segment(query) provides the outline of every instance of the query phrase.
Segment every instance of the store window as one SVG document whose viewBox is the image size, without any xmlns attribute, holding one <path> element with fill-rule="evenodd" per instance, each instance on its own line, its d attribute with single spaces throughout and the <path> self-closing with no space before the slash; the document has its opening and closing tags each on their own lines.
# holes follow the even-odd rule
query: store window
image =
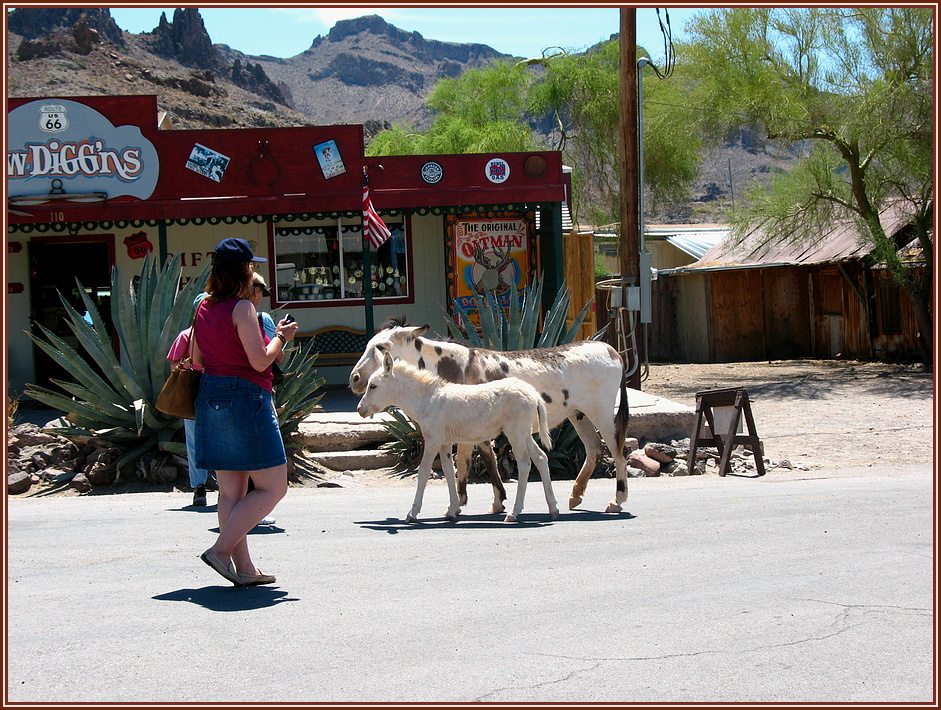
<svg viewBox="0 0 941 710">
<path fill-rule="evenodd" d="M 279 302 L 338 301 L 364 298 L 364 270 L 362 244 L 362 229 L 360 221 L 341 218 L 334 221 L 276 226 L 274 232 L 274 246 L 276 266 L 277 297 Z M 393 235 L 370 254 L 374 299 L 396 299 L 409 296 L 408 251 L 407 223 L 403 218 L 383 218 Z"/>
</svg>

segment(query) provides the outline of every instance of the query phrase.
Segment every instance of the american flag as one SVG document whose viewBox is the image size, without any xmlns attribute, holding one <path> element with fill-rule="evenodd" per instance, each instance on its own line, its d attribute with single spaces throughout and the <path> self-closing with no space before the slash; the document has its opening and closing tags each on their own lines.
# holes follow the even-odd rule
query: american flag
<svg viewBox="0 0 941 710">
<path fill-rule="evenodd" d="M 369 181 L 368 174 L 364 175 L 363 192 L 363 223 L 364 235 L 368 240 L 374 249 L 378 249 L 391 235 L 391 233 L 374 208 L 369 195 Z"/>
</svg>

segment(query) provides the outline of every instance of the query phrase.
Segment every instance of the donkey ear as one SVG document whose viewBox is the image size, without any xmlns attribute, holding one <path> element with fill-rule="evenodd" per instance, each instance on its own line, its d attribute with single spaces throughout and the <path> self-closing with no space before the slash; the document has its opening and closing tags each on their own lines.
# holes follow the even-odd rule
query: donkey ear
<svg viewBox="0 0 941 710">
<path fill-rule="evenodd" d="M 425 334 L 429 330 L 430 326 L 429 324 L 426 324 L 422 326 L 416 326 L 413 330 L 411 335 L 414 337 L 419 337 Z"/>
<path fill-rule="evenodd" d="M 388 372 L 392 370 L 394 362 L 392 357 L 389 352 L 384 352 L 383 363 L 384 372 Z"/>
</svg>

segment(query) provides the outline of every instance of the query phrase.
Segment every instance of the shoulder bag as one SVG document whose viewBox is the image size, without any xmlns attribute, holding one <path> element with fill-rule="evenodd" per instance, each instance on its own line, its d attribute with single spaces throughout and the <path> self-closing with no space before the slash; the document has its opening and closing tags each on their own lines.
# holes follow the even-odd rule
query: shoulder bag
<svg viewBox="0 0 941 710">
<path fill-rule="evenodd" d="M 191 420 L 195 419 L 195 401 L 202 372 L 192 369 L 192 344 L 196 336 L 196 315 L 202 304 L 201 302 L 196 310 L 186 353 L 170 374 L 155 403 L 155 408 L 165 414 Z"/>
</svg>

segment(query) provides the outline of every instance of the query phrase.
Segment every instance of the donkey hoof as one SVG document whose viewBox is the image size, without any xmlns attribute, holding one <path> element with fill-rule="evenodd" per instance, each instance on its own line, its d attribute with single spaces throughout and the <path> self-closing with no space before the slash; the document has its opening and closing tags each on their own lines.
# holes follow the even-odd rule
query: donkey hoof
<svg viewBox="0 0 941 710">
<path fill-rule="evenodd" d="M 417 516 L 411 512 L 406 515 L 405 520 L 406 523 L 415 523 L 417 520 Z"/>
<path fill-rule="evenodd" d="M 504 519 L 504 522 L 510 523 L 515 522 L 517 522 L 517 517 L 511 513 L 508 513 Z"/>
<path fill-rule="evenodd" d="M 612 502 L 613 503 L 609 503 L 605 511 L 607 513 L 618 513 L 622 512 L 622 506 L 616 503 Z"/>
<path fill-rule="evenodd" d="M 569 500 L 569 510 L 574 509 L 582 503 L 582 497 L 578 496 L 570 495 Z"/>
<path fill-rule="evenodd" d="M 559 511 L 560 510 L 556 509 L 550 511 L 550 520 L 554 520 L 558 518 L 559 516 Z"/>
<path fill-rule="evenodd" d="M 456 520 L 460 514 L 460 509 L 456 510 L 458 511 L 452 513 L 450 510 L 445 513 L 444 517 L 449 520 Z"/>
<path fill-rule="evenodd" d="M 490 514 L 498 514 L 504 512 L 505 508 L 503 504 L 494 503 L 491 507 L 489 511 Z"/>
</svg>

